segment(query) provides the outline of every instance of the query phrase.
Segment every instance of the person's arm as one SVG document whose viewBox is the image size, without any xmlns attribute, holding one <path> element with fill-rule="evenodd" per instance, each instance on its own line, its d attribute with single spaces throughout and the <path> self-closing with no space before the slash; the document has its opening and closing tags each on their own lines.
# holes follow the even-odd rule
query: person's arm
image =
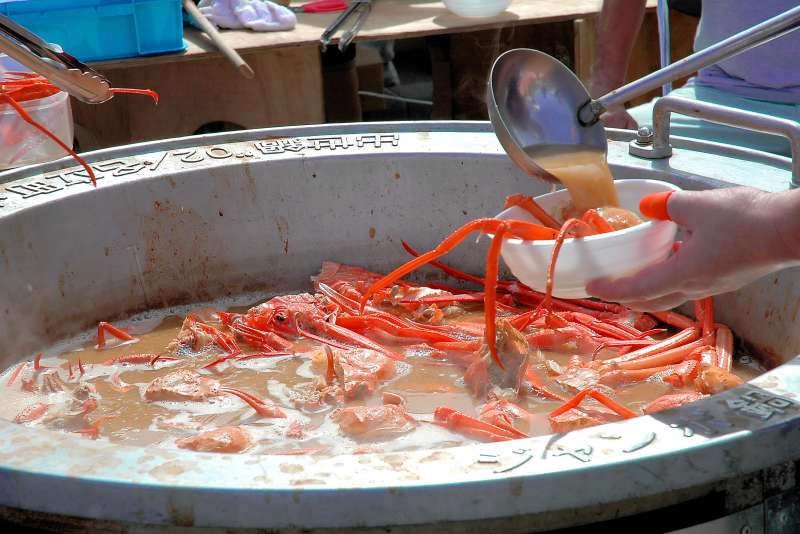
<svg viewBox="0 0 800 534">
<path fill-rule="evenodd" d="M 632 276 L 615 280 L 597 280 L 588 285 L 588 293 L 605 300 L 622 303 L 641 311 L 659 311 L 673 308 L 687 301 L 736 290 L 759 278 L 787 267 L 800 265 L 800 190 L 777 193 L 768 193 L 750 188 L 731 188 L 697 192 L 681 191 L 670 195 L 667 207 L 670 218 L 683 228 L 687 236 L 677 252 L 664 261 Z"/>
<path fill-rule="evenodd" d="M 595 56 L 592 66 L 592 76 L 589 90 L 592 97 L 597 98 L 624 84 L 629 63 L 635 41 L 644 19 L 646 0 L 604 0 L 598 19 L 595 52 Z M 632 117 L 623 110 L 615 110 L 604 115 L 601 119 L 606 126 L 629 128 L 635 128 L 636 124 Z"/>
</svg>

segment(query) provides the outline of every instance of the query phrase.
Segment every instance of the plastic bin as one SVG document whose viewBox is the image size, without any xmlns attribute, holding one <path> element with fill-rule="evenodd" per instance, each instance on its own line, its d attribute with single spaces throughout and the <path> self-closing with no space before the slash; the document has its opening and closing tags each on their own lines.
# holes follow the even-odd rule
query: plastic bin
<svg viewBox="0 0 800 534">
<path fill-rule="evenodd" d="M 180 0 L 24 0 L 0 4 L 0 14 L 6 15 L 46 41 L 60 45 L 64 50 L 82 61 L 96 61 L 180 51 L 186 48 L 183 38 L 182 9 Z"/>
</svg>

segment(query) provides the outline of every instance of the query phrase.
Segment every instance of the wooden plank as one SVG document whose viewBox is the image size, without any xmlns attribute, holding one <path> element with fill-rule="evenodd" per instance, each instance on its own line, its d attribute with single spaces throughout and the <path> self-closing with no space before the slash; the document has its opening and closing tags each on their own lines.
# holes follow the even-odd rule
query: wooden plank
<svg viewBox="0 0 800 534">
<path fill-rule="evenodd" d="M 211 57 L 200 61 L 165 64 L 156 69 L 148 65 L 104 72 L 119 86 L 150 88 L 160 93 L 161 101 L 157 107 L 147 98 L 119 94 L 112 101 L 99 105 L 88 105 L 73 101 L 73 111 L 79 130 L 81 149 L 86 150 L 141 141 L 190 135 L 203 125 L 214 122 L 230 122 L 246 128 L 319 123 L 324 122 L 324 108 L 322 100 L 322 78 L 319 53 L 317 47 L 295 47 L 242 55 L 255 71 L 256 77 L 252 80 L 243 79 L 225 58 Z"/>
<path fill-rule="evenodd" d="M 463 18 L 450 13 L 442 2 L 411 0 L 374 0 L 372 11 L 357 37 L 357 41 L 384 40 L 468 32 L 513 26 L 572 20 L 597 15 L 603 0 L 514 0 L 508 10 L 494 17 L 482 18 Z M 299 13 L 297 26 L 293 30 L 282 32 L 254 32 L 247 30 L 222 30 L 222 34 L 232 47 L 242 52 L 252 52 L 266 49 L 316 45 L 323 30 L 333 21 L 337 14 L 307 14 Z M 92 65 L 105 69 L 119 68 L 136 65 L 166 63 L 196 59 L 210 54 L 219 55 L 218 51 L 204 34 L 188 26 L 184 34 L 189 47 L 182 53 L 99 62 Z M 656 7 L 656 0 L 648 0 L 648 9 Z"/>
<path fill-rule="evenodd" d="M 575 60 L 574 71 L 580 80 L 588 87 L 591 79 L 591 70 L 595 55 L 596 43 L 596 39 L 597 17 L 593 16 L 574 21 L 574 46 Z"/>
</svg>

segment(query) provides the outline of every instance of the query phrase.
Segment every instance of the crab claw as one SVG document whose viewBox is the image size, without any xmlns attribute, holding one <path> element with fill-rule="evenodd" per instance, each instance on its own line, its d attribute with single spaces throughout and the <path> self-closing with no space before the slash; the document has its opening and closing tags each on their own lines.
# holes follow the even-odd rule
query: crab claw
<svg viewBox="0 0 800 534">
<path fill-rule="evenodd" d="M 273 404 L 269 404 L 249 393 L 234 388 L 222 387 L 218 390 L 222 393 L 236 396 L 245 402 L 263 417 L 280 418 L 285 418 L 286 414 L 277 406 Z"/>
</svg>

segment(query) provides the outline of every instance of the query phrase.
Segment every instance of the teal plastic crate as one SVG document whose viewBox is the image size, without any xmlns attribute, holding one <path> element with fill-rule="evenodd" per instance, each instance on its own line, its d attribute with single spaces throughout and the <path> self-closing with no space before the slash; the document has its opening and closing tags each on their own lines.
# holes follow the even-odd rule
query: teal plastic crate
<svg viewBox="0 0 800 534">
<path fill-rule="evenodd" d="M 7 16 L 48 42 L 60 45 L 64 50 L 82 61 L 96 61 L 180 51 L 186 48 L 183 37 L 182 9 L 180 0 L 23 0 L 0 4 L 0 14 Z"/>
</svg>

